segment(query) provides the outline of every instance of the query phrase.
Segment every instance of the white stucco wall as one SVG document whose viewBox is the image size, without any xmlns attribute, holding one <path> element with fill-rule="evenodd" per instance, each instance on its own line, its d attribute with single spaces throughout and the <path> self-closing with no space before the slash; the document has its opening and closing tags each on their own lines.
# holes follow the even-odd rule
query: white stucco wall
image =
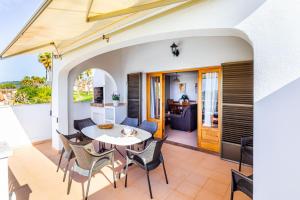
<svg viewBox="0 0 300 200">
<path fill-rule="evenodd" d="M 94 87 L 104 87 L 104 103 L 112 103 L 112 94 L 117 91 L 114 85 L 114 80 L 106 74 L 103 70 L 95 69 L 95 73 L 93 81 Z"/>
<path fill-rule="evenodd" d="M 68 98 L 64 98 L 68 91 L 68 75 L 70 70 L 76 66 L 83 65 L 87 60 L 91 61 L 95 56 L 118 49 L 129 46 L 167 39 L 172 39 L 195 36 L 238 36 L 248 40 L 246 35 L 233 27 L 237 25 L 257 9 L 265 0 L 228 0 L 224 1 L 218 0 L 213 0 L 209 1 L 201 1 L 189 7 L 186 7 L 179 11 L 167 14 L 146 23 L 140 26 L 136 26 L 129 30 L 121 34 L 115 35 L 110 40 L 109 44 L 100 40 L 89 44 L 88 46 L 82 47 L 63 55 L 63 59 L 58 59 L 54 61 L 53 80 L 53 103 L 52 130 L 59 129 L 66 132 L 68 131 L 68 110 Z M 122 80 L 122 76 L 125 71 L 116 70 L 119 62 L 119 55 L 110 53 L 112 60 L 114 56 L 114 63 L 111 63 L 110 68 L 106 65 L 101 66 L 118 80 Z M 60 147 L 57 135 L 54 131 L 52 135 L 53 141 L 53 147 L 58 148 Z M 123 91 L 120 91 L 122 101 Z M 118 82 L 117 85 L 125 83 Z M 107 61 L 103 60 L 104 65 Z"/>
<path fill-rule="evenodd" d="M 253 44 L 254 50 L 254 71 L 255 75 L 254 82 L 255 87 L 254 92 L 255 101 L 254 108 L 254 142 L 255 146 L 254 151 L 254 199 L 263 200 L 269 199 L 276 200 L 288 199 L 293 200 L 299 199 L 300 193 L 298 185 L 300 178 L 299 168 L 300 164 L 299 150 L 300 132 L 298 125 L 300 109 L 299 104 L 300 100 L 299 91 L 300 85 L 299 81 L 300 73 L 300 29 L 298 25 L 300 17 L 300 0 L 288 0 L 284 1 L 276 0 L 270 0 L 265 2 L 261 7 L 242 23 L 238 27 L 248 35 Z"/>
<path fill-rule="evenodd" d="M 210 66 L 217 66 L 224 62 L 252 59 L 252 48 L 248 43 L 241 39 L 236 37 L 225 37 L 218 36 L 214 37 L 196 37 L 180 38 L 142 44 L 122 49 L 122 64 L 125 73 L 140 72 L 152 72 L 165 70 L 182 69 Z M 174 57 L 171 52 L 170 46 L 173 42 L 174 41 L 179 42 L 180 54 L 178 57 Z"/>
<path fill-rule="evenodd" d="M 73 124 L 74 120 L 79 119 L 89 118 L 91 115 L 91 111 L 90 102 L 76 102 L 78 103 L 72 102 L 69 106 L 69 116 L 68 114 L 69 120 L 69 124 L 68 133 L 66 133 L 66 134 L 70 133 L 69 134 L 75 133 L 76 131 L 73 126 Z"/>
<path fill-rule="evenodd" d="M 174 70 L 175 69 L 181 69 L 198 68 L 210 66 L 219 66 L 221 63 L 233 61 L 251 60 L 253 58 L 252 47 L 245 41 L 236 37 L 195 37 L 191 38 L 183 38 L 175 40 L 180 43 L 181 52 L 179 57 L 174 57 L 171 52 L 170 46 L 174 40 L 168 40 L 138 45 L 122 49 L 122 66 L 125 74 L 136 72 L 144 72 L 143 83 L 143 90 L 146 91 L 146 78 L 145 73 L 150 72 Z M 146 94 L 144 91 L 143 94 L 143 119 L 145 119 L 146 113 Z M 123 87 L 124 93 L 126 96 L 127 87 Z M 126 86 L 126 79 L 124 80 L 124 86 Z"/>
<path fill-rule="evenodd" d="M 125 48 L 97 56 L 77 66 L 70 71 L 68 81 L 69 94 L 68 107 L 69 108 L 68 117 L 69 131 L 72 132 L 73 120 L 87 117 L 88 113 L 91 110 L 85 105 L 80 105 L 80 103 L 73 103 L 72 92 L 73 83 L 78 74 L 86 69 L 98 67 L 99 69 L 103 69 L 110 73 L 117 83 L 117 90 L 121 95 L 121 101 L 126 103 L 127 97 L 127 73 L 144 72 L 143 91 L 146 91 L 146 84 L 145 73 L 148 72 L 174 70 L 172 69 L 196 68 L 219 65 L 224 62 L 247 60 L 251 60 L 253 56 L 252 47 L 245 41 L 236 37 L 195 37 L 191 38 L 183 38 L 175 40 L 180 43 L 180 50 L 181 52 L 179 57 L 174 57 L 171 52 L 170 46 L 174 40 L 168 40 L 143 44 Z M 111 93 L 114 91 L 112 82 L 108 81 L 109 79 L 107 75 L 105 75 L 105 102 L 107 103 L 111 102 Z M 143 117 L 145 120 L 146 112 L 146 93 L 143 92 Z M 82 116 L 80 114 L 82 109 Z M 123 72 L 121 74 L 117 72 Z"/>
<path fill-rule="evenodd" d="M 28 105 L 8 106 L 4 106 L 0 107 L 0 123 L 1 129 L 0 140 L 2 138 L 7 141 L 10 146 L 14 147 L 18 147 L 30 144 L 34 142 L 51 139 L 51 121 L 50 112 L 51 104 L 36 104 L 34 105 Z"/>
<path fill-rule="evenodd" d="M 105 75 L 104 71 L 100 70 L 96 70 L 95 68 L 94 72 L 93 83 L 93 87 L 104 87 L 105 83 Z"/>
</svg>

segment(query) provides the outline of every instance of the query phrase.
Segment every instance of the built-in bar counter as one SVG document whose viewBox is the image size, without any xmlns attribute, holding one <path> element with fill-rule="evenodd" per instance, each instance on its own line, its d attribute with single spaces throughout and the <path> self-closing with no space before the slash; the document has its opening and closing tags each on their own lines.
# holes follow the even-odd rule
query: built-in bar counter
<svg viewBox="0 0 300 200">
<path fill-rule="evenodd" d="M 119 105 L 117 106 L 113 106 L 113 103 L 107 103 L 103 104 L 99 103 L 91 103 L 91 117 L 95 123 L 99 124 L 108 123 L 120 123 L 124 120 L 127 115 L 127 108 L 125 103 L 119 103 Z"/>
</svg>

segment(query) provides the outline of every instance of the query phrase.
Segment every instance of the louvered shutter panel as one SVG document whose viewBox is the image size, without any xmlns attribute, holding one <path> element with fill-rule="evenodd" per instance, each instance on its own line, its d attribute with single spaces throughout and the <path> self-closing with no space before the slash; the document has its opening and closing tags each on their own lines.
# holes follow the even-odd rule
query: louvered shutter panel
<svg viewBox="0 0 300 200">
<path fill-rule="evenodd" d="M 226 63 L 222 64 L 223 77 L 222 86 L 223 93 L 222 104 L 222 157 L 233 160 L 239 160 L 239 147 L 242 136 L 253 136 L 253 61 L 244 61 L 242 62 L 238 62 Z"/>
<path fill-rule="evenodd" d="M 128 101 L 127 111 L 128 117 L 134 118 L 138 118 L 140 123 L 142 119 L 142 104 L 141 100 L 142 96 L 142 73 L 133 73 L 127 75 L 128 91 L 128 96 L 127 103 Z"/>
</svg>

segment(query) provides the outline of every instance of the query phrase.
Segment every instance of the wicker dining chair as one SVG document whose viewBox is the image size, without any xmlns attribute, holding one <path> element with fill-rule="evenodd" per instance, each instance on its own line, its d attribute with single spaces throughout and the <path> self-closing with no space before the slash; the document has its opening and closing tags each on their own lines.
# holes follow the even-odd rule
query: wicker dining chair
<svg viewBox="0 0 300 200">
<path fill-rule="evenodd" d="M 72 181 L 72 175 L 75 171 L 81 175 L 86 176 L 88 177 L 88 181 L 87 185 L 86 194 L 82 194 L 84 195 L 84 199 L 86 200 L 88 199 L 88 195 L 90 184 L 91 177 L 95 174 L 101 171 L 102 168 L 108 165 L 111 165 L 113 173 L 113 184 L 115 189 L 116 187 L 115 175 L 114 166 L 114 149 L 110 150 L 107 151 L 100 154 L 98 153 L 94 150 L 94 146 L 92 144 L 82 145 L 78 145 L 74 143 L 70 144 L 75 156 L 75 161 L 70 173 L 69 172 L 69 177 L 67 193 L 68 194 L 70 193 Z"/>
<path fill-rule="evenodd" d="M 77 130 L 80 135 L 81 135 L 82 139 L 87 140 L 91 140 L 92 142 L 92 139 L 86 136 L 82 133 L 82 129 L 86 128 L 87 127 L 96 125 L 96 123 L 90 118 L 84 118 L 86 119 L 74 120 L 74 129 Z M 99 152 L 103 152 L 106 148 L 104 143 L 99 142 Z"/>
<path fill-rule="evenodd" d="M 57 171 L 58 173 L 61 164 L 62 158 L 63 156 L 66 160 L 67 158 L 67 164 L 64 170 L 64 174 L 63 181 L 64 183 L 69 166 L 70 161 L 73 157 L 74 159 L 74 155 L 70 146 L 70 141 L 73 139 L 75 139 L 75 142 L 78 142 L 79 140 L 81 144 L 85 144 L 89 143 L 89 141 L 80 141 L 80 140 L 80 136 L 78 134 L 66 135 L 62 134 L 60 131 L 56 130 L 56 131 L 59 135 L 59 137 L 61 141 L 63 146 L 59 161 L 56 172 Z"/>
<path fill-rule="evenodd" d="M 123 125 L 125 125 L 133 127 L 138 127 L 138 118 L 133 118 L 127 117 L 120 123 Z"/>
<path fill-rule="evenodd" d="M 147 178 L 150 196 L 151 200 L 153 198 L 152 191 L 149 174 L 149 171 L 156 169 L 160 164 L 162 164 L 166 182 L 168 185 L 168 180 L 164 162 L 164 159 L 161 151 L 163 143 L 164 143 L 167 137 L 163 138 L 165 139 L 159 140 L 154 140 L 148 145 L 146 149 L 140 152 L 134 151 L 135 150 L 126 149 L 127 154 L 125 170 L 125 187 L 127 187 L 128 171 L 128 166 L 132 164 L 132 163 L 135 164 L 146 171 Z"/>
</svg>

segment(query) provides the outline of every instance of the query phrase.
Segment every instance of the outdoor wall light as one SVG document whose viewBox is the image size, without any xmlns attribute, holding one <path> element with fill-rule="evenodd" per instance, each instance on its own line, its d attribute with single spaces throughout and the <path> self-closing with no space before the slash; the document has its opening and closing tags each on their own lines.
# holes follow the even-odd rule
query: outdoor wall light
<svg viewBox="0 0 300 200">
<path fill-rule="evenodd" d="M 172 42 L 174 43 L 170 46 L 173 56 L 174 56 L 178 57 L 180 52 L 179 51 L 177 43 L 176 45 L 175 42 Z"/>
<path fill-rule="evenodd" d="M 104 40 L 106 40 L 107 44 L 109 42 L 110 38 L 108 35 L 103 35 L 102 38 Z"/>
</svg>

